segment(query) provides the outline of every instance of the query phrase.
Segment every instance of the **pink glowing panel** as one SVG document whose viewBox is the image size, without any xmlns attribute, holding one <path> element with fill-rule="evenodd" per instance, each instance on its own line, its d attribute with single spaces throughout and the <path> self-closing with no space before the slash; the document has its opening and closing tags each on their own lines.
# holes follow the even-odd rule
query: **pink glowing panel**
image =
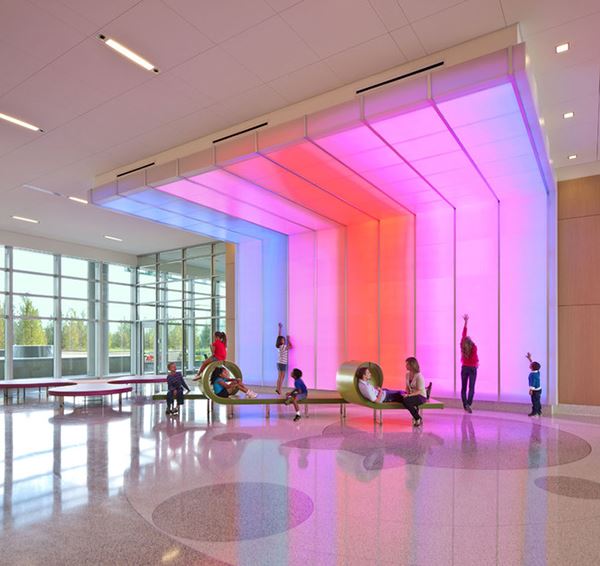
<svg viewBox="0 0 600 566">
<path fill-rule="evenodd" d="M 213 170 L 188 178 L 193 182 L 216 190 L 222 194 L 242 202 L 258 204 L 262 208 L 299 225 L 315 230 L 330 228 L 334 226 L 333 222 L 327 220 L 287 199 L 281 197 L 227 172 L 222 170 Z"/>
<path fill-rule="evenodd" d="M 351 169 L 359 173 L 367 180 L 396 201 L 415 212 L 408 204 L 407 194 L 415 192 L 415 190 L 433 192 L 433 199 L 439 199 L 438 195 L 432 189 L 398 154 L 394 149 L 387 144 L 370 128 L 364 125 L 355 127 L 351 130 L 352 136 L 347 136 L 348 132 L 333 134 L 316 139 L 316 143 L 345 164 Z M 367 147 L 364 151 L 357 153 L 355 147 Z M 353 144 L 354 140 L 363 139 L 362 143 Z M 419 189 L 414 189 L 417 184 Z"/>
<path fill-rule="evenodd" d="M 512 85 L 508 82 L 497 86 L 438 103 L 440 110 L 452 128 L 498 117 L 507 114 L 519 112 L 519 106 Z"/>
<path fill-rule="evenodd" d="M 504 199 L 500 211 L 501 288 L 501 392 L 501 400 L 529 402 L 527 385 L 528 363 L 524 356 L 529 351 L 542 366 L 542 387 L 546 395 L 547 359 L 546 329 L 547 325 L 546 304 L 547 299 L 545 282 L 547 269 L 546 250 L 546 196 L 540 191 L 525 198 Z"/>
<path fill-rule="evenodd" d="M 158 187 L 158 190 L 224 213 L 285 234 L 299 233 L 309 228 L 295 223 L 262 209 L 237 200 L 207 187 L 196 184 L 186 180 L 182 180 Z"/>
<path fill-rule="evenodd" d="M 225 169 L 266 189 L 296 202 L 322 216 L 342 224 L 365 221 L 368 217 L 357 208 L 349 205 L 343 200 L 324 191 L 300 176 L 288 171 L 268 158 L 261 156 L 254 156 L 242 161 L 225 167 Z"/>
<path fill-rule="evenodd" d="M 315 381 L 317 388 L 335 390 L 337 369 L 344 360 L 345 347 L 344 340 L 344 327 L 345 323 L 344 308 L 345 291 L 344 278 L 345 254 L 345 235 L 342 229 L 317 231 L 317 255 L 316 259 L 317 273 L 316 285 L 317 301 L 316 319 L 317 329 L 317 364 Z"/>
<path fill-rule="evenodd" d="M 446 127 L 433 107 L 426 107 L 420 109 L 407 112 L 386 119 L 373 121 L 368 120 L 372 127 L 390 144 L 397 144 L 405 141 L 430 135 L 446 131 Z"/>
<path fill-rule="evenodd" d="M 378 321 L 378 263 L 379 247 L 378 224 L 375 220 L 366 223 L 349 226 L 347 230 L 347 349 L 348 359 L 379 361 Z"/>
<path fill-rule="evenodd" d="M 293 146 L 269 153 L 269 157 L 283 166 L 299 174 L 324 190 L 337 196 L 346 202 L 358 208 L 373 217 L 378 218 L 395 215 L 405 212 L 401 205 L 355 174 L 344 165 L 320 149 L 318 145 L 306 141 Z"/>
<path fill-rule="evenodd" d="M 394 144 L 394 148 L 406 159 L 411 162 L 428 157 L 456 151 L 460 149 L 455 139 L 449 131 L 445 130 L 431 135 L 421 137 L 404 142 Z"/>
<path fill-rule="evenodd" d="M 404 388 L 405 365 L 404 360 L 409 356 L 415 355 L 415 228 L 415 216 L 404 215 L 391 219 L 381 220 L 380 226 L 380 363 L 385 375 L 386 387 L 397 388 Z"/>
<path fill-rule="evenodd" d="M 455 374 L 454 295 L 454 211 L 448 207 L 443 209 L 439 208 L 418 214 L 416 221 L 416 353 L 425 379 L 433 382 L 434 396 L 453 395 Z"/>
<path fill-rule="evenodd" d="M 309 388 L 315 387 L 316 371 L 315 357 L 317 337 L 315 331 L 316 290 L 315 286 L 316 270 L 316 233 L 304 233 L 288 237 L 288 287 L 289 291 L 288 306 L 289 333 L 291 337 L 293 347 L 290 352 L 289 363 L 289 368 L 298 367 L 304 372 L 305 382 Z"/>
<path fill-rule="evenodd" d="M 471 317 L 469 324 L 469 334 L 477 345 L 480 361 L 476 387 L 477 397 L 481 399 L 497 399 L 498 391 L 498 306 L 499 302 L 498 285 L 498 244 L 498 204 L 489 204 L 469 205 L 458 207 L 456 211 L 456 306 L 457 318 L 467 312 Z M 457 371 L 460 376 L 460 351 L 457 339 Z M 456 325 L 458 340 L 462 329 L 462 320 L 458 319 Z"/>
</svg>

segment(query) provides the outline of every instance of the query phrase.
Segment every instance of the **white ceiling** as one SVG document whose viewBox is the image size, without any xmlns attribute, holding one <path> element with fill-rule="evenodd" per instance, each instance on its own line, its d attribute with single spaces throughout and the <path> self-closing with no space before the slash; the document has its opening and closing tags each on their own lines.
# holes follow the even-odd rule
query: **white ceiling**
<svg viewBox="0 0 600 566">
<path fill-rule="evenodd" d="M 65 195 L 85 195 L 96 175 L 285 106 L 517 22 L 528 45 L 538 88 L 540 109 L 551 144 L 551 157 L 556 168 L 574 165 L 566 156 L 576 152 L 578 165 L 599 162 L 600 1 L 596 0 L 225 0 L 212 2 L 189 0 L 0 0 L 0 111 L 42 126 L 46 133 L 34 133 L 0 121 L 0 190 L 2 197 L 0 228 L 137 254 L 198 242 L 197 236 L 22 188 L 27 183 Z M 149 73 L 120 58 L 97 39 L 98 32 L 116 38 L 147 58 L 162 71 L 158 74 Z M 10 218 L 12 214 L 39 218 L 40 225 L 20 224 Z M 555 55 L 554 46 L 568 40 L 572 48 L 565 54 Z M 124 238 L 124 243 L 110 243 L 102 238 L 107 232 Z M 573 109 L 576 118 L 563 120 L 562 113 Z"/>
</svg>

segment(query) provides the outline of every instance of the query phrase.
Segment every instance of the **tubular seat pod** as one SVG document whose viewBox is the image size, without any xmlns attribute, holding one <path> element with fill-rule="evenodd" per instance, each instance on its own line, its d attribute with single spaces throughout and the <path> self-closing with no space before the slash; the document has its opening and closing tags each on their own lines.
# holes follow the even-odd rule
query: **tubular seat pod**
<svg viewBox="0 0 600 566">
<path fill-rule="evenodd" d="M 361 362 L 356 360 L 352 360 L 343 363 L 338 369 L 336 381 L 337 389 L 343 399 L 350 403 L 357 404 L 374 409 L 374 421 L 382 424 L 382 410 L 386 409 L 405 409 L 404 405 L 395 402 L 383 403 L 375 403 L 365 398 L 360 392 L 358 384 L 357 372 L 359 368 L 368 367 L 371 373 L 371 380 L 376 386 L 381 387 L 383 383 L 383 371 L 379 365 L 373 362 Z M 427 402 L 419 406 L 419 409 L 444 409 L 444 403 L 434 399 L 429 399 Z"/>
<path fill-rule="evenodd" d="M 214 403 L 220 404 L 228 406 L 228 416 L 233 415 L 233 406 L 246 405 L 264 405 L 266 409 L 266 417 L 270 418 L 270 405 L 284 405 L 284 397 L 268 395 L 261 393 L 258 398 L 253 399 L 241 397 L 221 397 L 216 395 L 210 382 L 210 378 L 214 369 L 220 366 L 224 366 L 230 373 L 234 377 L 243 381 L 242 371 L 236 364 L 230 361 L 216 361 L 209 364 L 204 370 L 199 384 L 211 407 L 210 412 L 212 413 Z M 297 402 L 305 407 L 305 415 L 308 414 L 308 406 L 320 404 L 340 404 L 340 415 L 345 417 L 345 406 L 346 402 L 340 395 L 335 392 L 330 392 L 316 391 L 312 390 L 306 399 Z"/>
</svg>

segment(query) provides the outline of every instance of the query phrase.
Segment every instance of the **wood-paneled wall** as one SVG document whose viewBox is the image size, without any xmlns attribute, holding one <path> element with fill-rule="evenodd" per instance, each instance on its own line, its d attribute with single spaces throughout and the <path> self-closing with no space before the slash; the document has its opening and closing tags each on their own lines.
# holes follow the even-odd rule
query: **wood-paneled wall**
<svg viewBox="0 0 600 566">
<path fill-rule="evenodd" d="M 600 405 L 600 175 L 559 182 L 558 187 L 558 351 L 559 355 L 558 376 L 558 389 L 559 403 L 586 405 Z"/>
</svg>

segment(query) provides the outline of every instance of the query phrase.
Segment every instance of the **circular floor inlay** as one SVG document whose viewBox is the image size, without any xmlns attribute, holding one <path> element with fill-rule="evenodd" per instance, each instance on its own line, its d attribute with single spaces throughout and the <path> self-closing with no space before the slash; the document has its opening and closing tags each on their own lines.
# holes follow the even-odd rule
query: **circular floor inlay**
<svg viewBox="0 0 600 566">
<path fill-rule="evenodd" d="M 237 432 L 230 432 L 228 433 L 224 433 L 213 437 L 213 440 L 226 442 L 246 440 L 252 438 L 252 434 Z"/>
<path fill-rule="evenodd" d="M 600 483 L 590 480 L 567 476 L 545 476 L 536 479 L 534 483 L 540 488 L 555 494 L 563 496 L 581 499 L 600 499 Z"/>
<path fill-rule="evenodd" d="M 171 535 L 201 541 L 226 542 L 255 539 L 283 532 L 305 522 L 312 514 L 314 506 L 311 498 L 302 491 L 276 484 L 264 483 L 241 482 L 210 485 L 181 493 L 168 499 L 155 508 L 151 518 L 156 526 Z"/>
<path fill-rule="evenodd" d="M 422 428 L 414 431 L 405 418 L 400 427 L 395 422 L 391 428 L 385 425 L 374 433 L 372 422 L 367 425 L 361 419 L 349 419 L 345 427 L 327 429 L 320 435 L 296 439 L 283 443 L 284 447 L 311 450 L 344 450 L 364 457 L 367 470 L 411 464 L 444 468 L 503 470 L 548 467 L 574 462 L 585 458 L 591 451 L 590 444 L 577 435 L 549 426 L 542 426 L 539 422 L 471 415 L 434 415 L 426 414 Z"/>
</svg>

